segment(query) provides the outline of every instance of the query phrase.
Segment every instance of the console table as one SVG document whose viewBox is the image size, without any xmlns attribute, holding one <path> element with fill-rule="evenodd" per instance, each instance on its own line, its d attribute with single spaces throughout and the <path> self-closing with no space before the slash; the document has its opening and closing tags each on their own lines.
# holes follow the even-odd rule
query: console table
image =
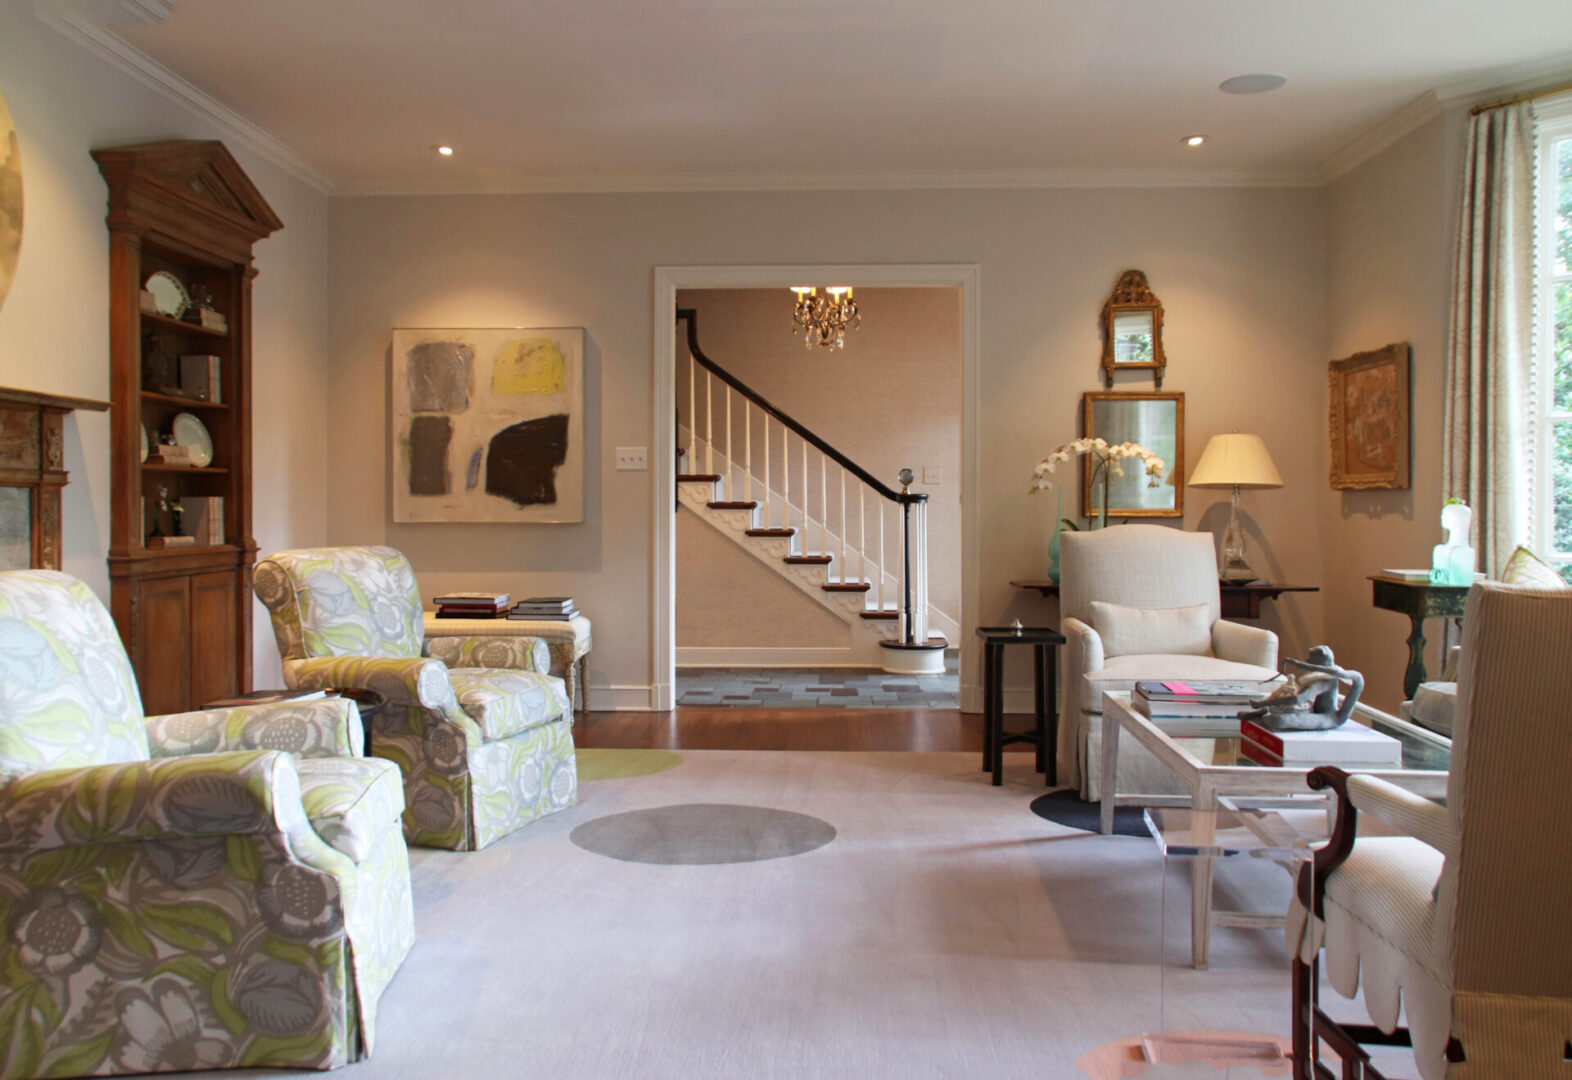
<svg viewBox="0 0 1572 1080">
<path fill-rule="evenodd" d="M 1412 700 L 1419 685 L 1427 680 L 1424 650 L 1426 642 L 1423 632 L 1423 622 L 1427 617 L 1461 618 L 1464 613 L 1469 586 L 1438 585 L 1425 581 L 1414 581 L 1383 575 L 1374 575 L 1367 578 L 1372 582 L 1373 604 L 1377 608 L 1394 611 L 1409 616 L 1412 630 L 1408 638 L 1409 659 L 1404 678 L 1404 696 Z"/>
<path fill-rule="evenodd" d="M 1318 587 L 1286 585 L 1264 582 L 1241 584 L 1219 582 L 1222 618 L 1259 618 L 1261 601 L 1265 599 L 1276 599 L 1286 592 L 1318 592 Z M 1060 590 L 1059 583 L 1046 580 L 1013 580 L 1009 583 L 1017 589 L 1038 591 L 1044 597 L 1058 597 Z"/>
<path fill-rule="evenodd" d="M 577 699 L 577 709 L 587 711 L 587 658 L 592 646 L 591 621 L 581 614 L 569 620 L 469 619 L 438 618 L 434 611 L 424 611 L 424 630 L 426 637 L 457 636 L 487 636 L 491 637 L 518 636 L 539 637 L 546 641 L 551 655 L 551 673 L 564 679 L 571 709 Z"/>
</svg>

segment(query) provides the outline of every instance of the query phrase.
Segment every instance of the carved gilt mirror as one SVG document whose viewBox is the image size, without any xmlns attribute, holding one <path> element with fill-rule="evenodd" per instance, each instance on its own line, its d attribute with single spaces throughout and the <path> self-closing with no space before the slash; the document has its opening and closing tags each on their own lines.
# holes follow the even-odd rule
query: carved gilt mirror
<svg viewBox="0 0 1572 1080">
<path fill-rule="evenodd" d="M 1162 342 L 1163 307 L 1151 291 L 1144 273 L 1139 270 L 1127 270 L 1120 277 L 1115 289 L 1103 309 L 1104 346 L 1102 361 L 1107 388 L 1113 388 L 1115 371 L 1151 370 L 1155 373 L 1156 387 L 1160 389 L 1167 363 Z"/>
</svg>

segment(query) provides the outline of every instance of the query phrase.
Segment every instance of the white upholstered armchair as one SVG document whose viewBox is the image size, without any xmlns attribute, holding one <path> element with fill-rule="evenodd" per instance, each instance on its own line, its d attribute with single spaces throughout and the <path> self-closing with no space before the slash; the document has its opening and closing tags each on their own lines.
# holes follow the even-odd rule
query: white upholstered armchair
<svg viewBox="0 0 1572 1080">
<path fill-rule="evenodd" d="M 1394 1033 L 1400 1010 L 1406 1016 L 1416 1064 L 1424 1080 L 1526 1080 L 1572 1076 L 1572 935 L 1566 922 L 1572 891 L 1566 856 L 1572 825 L 1572 800 L 1567 799 L 1569 706 L 1565 683 L 1572 649 L 1572 592 L 1484 583 L 1473 587 L 1466 607 L 1447 803 L 1442 807 L 1376 778 L 1321 768 L 1312 779 L 1339 792 L 1338 817 L 1332 840 L 1302 872 L 1288 921 L 1288 947 L 1294 955 L 1295 1078 L 1317 1077 L 1318 1039 L 1333 1047 L 1345 1063 L 1363 1056 L 1356 1043 L 1374 1041 L 1368 1029 L 1333 1023 L 1318 1007 L 1317 953 L 1324 947 L 1327 980 L 1348 998 L 1362 987 L 1365 1007 L 1381 1032 Z M 1372 815 L 1407 835 L 1354 837 L 1359 813 Z M 1380 1078 L 1375 1070 L 1349 1072 L 1342 1074 Z"/>
<path fill-rule="evenodd" d="M 1154 525 L 1125 525 L 1088 532 L 1067 532 L 1061 535 L 1061 631 L 1067 639 L 1062 651 L 1064 701 L 1058 751 L 1060 782 L 1079 786 L 1083 799 L 1100 799 L 1098 776 L 1085 763 L 1100 760 L 1102 693 L 1131 689 L 1138 679 L 1261 680 L 1276 675 L 1278 637 L 1268 630 L 1221 621 L 1220 591 L 1212 537 Z M 1171 790 L 1174 782 L 1163 767 L 1141 747 L 1121 747 L 1119 767 L 1120 789 L 1153 792 Z"/>
</svg>

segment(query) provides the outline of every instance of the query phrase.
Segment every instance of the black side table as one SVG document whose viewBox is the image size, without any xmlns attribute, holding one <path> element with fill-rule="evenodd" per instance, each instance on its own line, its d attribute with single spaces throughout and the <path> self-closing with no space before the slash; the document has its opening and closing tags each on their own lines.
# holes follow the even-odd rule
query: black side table
<svg viewBox="0 0 1572 1080">
<path fill-rule="evenodd" d="M 372 747 L 373 719 L 388 703 L 384 695 L 377 691 L 363 688 L 338 688 L 327 690 L 328 695 L 340 697 L 353 701 L 357 706 L 363 728 L 363 753 L 367 756 L 371 755 Z"/>
<path fill-rule="evenodd" d="M 1057 737 L 1059 720 L 1056 694 L 1057 684 L 1057 647 L 1067 640 L 1057 631 L 1044 627 L 978 627 L 977 634 L 983 643 L 984 663 L 984 736 L 983 769 L 992 771 L 993 786 L 1002 785 L 1002 752 L 1005 745 L 1015 742 L 1027 742 L 1036 746 L 1036 770 L 1045 774 L 1049 786 L 1057 784 Z M 1033 647 L 1035 666 L 1035 725 L 1032 731 L 1006 733 L 1003 729 L 1003 696 L 1002 677 L 1004 650 L 1008 645 L 1029 645 Z"/>
</svg>

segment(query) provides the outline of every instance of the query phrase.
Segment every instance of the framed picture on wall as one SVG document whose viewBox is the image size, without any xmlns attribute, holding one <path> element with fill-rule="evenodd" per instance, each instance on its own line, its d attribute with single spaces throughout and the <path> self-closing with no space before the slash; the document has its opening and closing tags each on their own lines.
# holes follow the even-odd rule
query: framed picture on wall
<svg viewBox="0 0 1572 1080">
<path fill-rule="evenodd" d="M 393 515 L 394 522 L 581 522 L 583 518 L 584 457 L 583 434 L 583 361 L 585 332 L 582 328 L 394 329 L 391 343 Z"/>
<path fill-rule="evenodd" d="M 1330 486 L 1334 489 L 1408 489 L 1410 485 L 1410 345 L 1404 341 L 1329 363 Z"/>
</svg>

